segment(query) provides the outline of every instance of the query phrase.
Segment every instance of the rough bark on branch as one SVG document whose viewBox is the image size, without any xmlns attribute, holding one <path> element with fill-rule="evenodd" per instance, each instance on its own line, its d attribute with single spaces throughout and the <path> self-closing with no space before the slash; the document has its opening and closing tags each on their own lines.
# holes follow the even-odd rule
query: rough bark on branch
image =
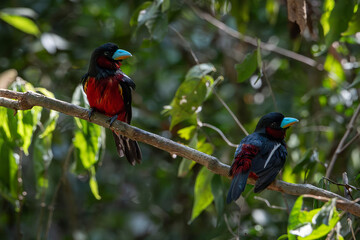
<svg viewBox="0 0 360 240">
<path fill-rule="evenodd" d="M 176 155 L 190 159 L 206 167 L 213 172 L 223 176 L 228 177 L 229 166 L 221 162 L 215 157 L 206 154 L 158 135 L 151 133 L 119 121 L 115 121 L 110 128 L 131 139 L 142 142 Z M 0 106 L 11 108 L 15 110 L 23 110 L 30 109 L 34 106 L 39 106 L 60 112 L 67 115 L 83 119 L 88 121 L 88 110 L 84 108 L 57 99 L 49 98 L 37 93 L 31 92 L 25 92 L 25 93 L 2 89 L 0 89 Z M 360 205 L 334 193 L 314 186 L 309 184 L 293 184 L 277 180 L 268 187 L 268 189 L 292 195 L 301 195 L 305 194 L 323 197 L 319 200 L 325 201 L 329 198 L 337 197 L 337 207 L 354 215 L 360 217 Z M 109 128 L 108 117 L 99 113 L 95 113 L 89 121 L 104 127 Z M 255 180 L 249 178 L 248 183 L 254 185 Z"/>
</svg>

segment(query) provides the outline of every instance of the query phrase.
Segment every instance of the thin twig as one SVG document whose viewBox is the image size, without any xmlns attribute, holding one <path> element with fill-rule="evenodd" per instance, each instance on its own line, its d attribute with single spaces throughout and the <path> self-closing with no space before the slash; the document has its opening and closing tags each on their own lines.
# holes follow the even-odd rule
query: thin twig
<svg viewBox="0 0 360 240">
<path fill-rule="evenodd" d="M 326 177 L 329 178 L 339 154 L 346 149 L 342 147 L 345 145 L 346 138 L 347 139 L 354 127 L 355 122 L 360 113 L 360 104 L 359 104 L 352 117 L 348 125 L 347 124 L 347 129 L 345 133 L 339 143 L 333 155 L 326 172 Z"/>
<path fill-rule="evenodd" d="M 271 205 L 269 201 L 267 199 L 259 197 L 260 196 L 254 196 L 254 199 L 262 201 L 270 208 L 283 210 L 286 211 L 287 209 L 287 208 L 274 205 Z"/>
<path fill-rule="evenodd" d="M 69 149 L 65 159 L 62 167 L 62 171 L 61 176 L 56 187 L 52 200 L 49 206 L 49 211 L 47 225 L 45 236 L 45 239 L 50 239 L 48 238 L 52 222 L 52 219 L 55 208 L 55 204 L 58 194 L 60 190 L 61 185 L 65 180 L 68 167 L 74 147 L 72 144 Z"/>
<path fill-rule="evenodd" d="M 265 72 L 265 68 L 264 66 L 262 72 L 265 80 L 269 88 L 271 96 L 273 101 L 274 107 L 277 110 L 275 111 L 279 111 L 278 108 L 275 97 L 274 93 L 271 86 L 270 81 L 269 81 Z"/>
<path fill-rule="evenodd" d="M 233 143 L 228 140 L 228 139 L 220 129 L 212 125 L 207 123 L 202 123 L 199 119 L 198 122 L 198 126 L 203 127 L 207 127 L 212 129 L 216 131 L 223 139 L 228 145 L 232 147 L 237 148 L 238 145 Z"/>
<path fill-rule="evenodd" d="M 218 99 L 226 109 L 233 118 L 236 123 L 237 123 L 240 128 L 244 133 L 246 136 L 249 135 L 249 134 L 241 123 L 235 115 L 228 106 L 218 94 L 215 90 L 214 88 L 213 92 Z"/>
<path fill-rule="evenodd" d="M 181 40 L 185 45 L 188 49 L 192 56 L 196 64 L 199 64 L 199 61 L 197 57 L 191 47 L 188 41 L 186 41 L 186 40 L 179 31 L 178 31 L 172 26 L 170 26 L 170 30 L 171 29 L 178 35 Z"/>
<path fill-rule="evenodd" d="M 226 214 L 224 214 L 224 220 L 228 229 L 229 232 L 233 235 L 235 239 L 238 239 L 238 237 L 235 233 L 231 228 Z"/>
<path fill-rule="evenodd" d="M 115 121 L 109 128 L 108 117 L 100 113 L 94 113 L 90 122 L 110 129 L 117 132 L 122 135 L 136 141 L 142 142 L 176 155 L 182 157 L 192 160 L 204 166 L 216 174 L 228 177 L 230 166 L 221 162 L 216 157 L 206 154 L 161 136 L 143 130 L 120 121 Z M 25 106 L 29 109 L 34 106 L 39 106 L 89 121 L 88 116 L 88 110 L 79 106 L 55 99 L 33 92 L 25 92 L 25 93 L 2 89 L 0 89 L 0 97 L 12 95 L 14 99 L 19 99 L 19 105 L 22 110 Z M 334 193 L 314 186 L 310 184 L 295 184 L 277 180 L 270 184 L 267 189 L 297 196 L 307 194 L 315 195 L 320 197 L 322 201 L 327 201 L 328 198 L 338 198 L 336 205 L 337 207 L 354 215 L 360 217 L 360 205 L 348 200 L 340 195 Z M 256 184 L 254 179 L 249 178 L 247 183 L 252 185 Z"/>
<path fill-rule="evenodd" d="M 360 132 L 358 131 L 356 135 L 352 138 L 344 145 L 340 151 L 341 152 L 342 152 L 350 145 L 360 136 Z"/>
<path fill-rule="evenodd" d="M 352 221 L 351 218 L 348 217 L 347 220 L 348 225 L 351 231 L 353 239 L 356 240 L 355 233 L 352 225 Z"/>
<path fill-rule="evenodd" d="M 219 29 L 231 36 L 244 42 L 256 47 L 258 44 L 257 39 L 249 36 L 244 35 L 241 33 L 229 27 L 225 24 L 209 14 L 199 10 L 190 4 L 191 7 L 196 14 L 201 18 L 205 20 Z M 314 60 L 310 58 L 305 56 L 283 48 L 277 46 L 273 44 L 269 43 L 260 42 L 260 48 L 269 51 L 276 53 L 294 60 L 298 61 L 322 71 L 324 66 L 318 63 Z"/>
<path fill-rule="evenodd" d="M 327 180 L 329 182 L 338 186 L 341 186 L 346 188 L 350 188 L 354 190 L 360 191 L 360 188 L 358 188 L 354 186 L 348 184 L 344 184 L 338 183 L 337 182 L 326 177 L 323 177 L 323 179 Z"/>
</svg>

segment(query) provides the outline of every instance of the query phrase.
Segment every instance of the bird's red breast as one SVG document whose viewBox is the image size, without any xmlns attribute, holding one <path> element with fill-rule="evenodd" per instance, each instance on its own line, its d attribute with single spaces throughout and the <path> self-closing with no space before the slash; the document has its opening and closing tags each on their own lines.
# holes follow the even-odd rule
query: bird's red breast
<svg viewBox="0 0 360 240">
<path fill-rule="evenodd" d="M 95 108 L 96 110 L 105 114 L 108 116 L 113 116 L 118 114 L 118 120 L 126 122 L 126 113 L 124 105 L 123 92 L 120 83 L 122 81 L 122 77 L 120 74 L 100 79 L 96 79 L 93 77 L 88 77 L 88 78 L 84 86 L 84 90 L 86 94 L 91 108 Z"/>
</svg>

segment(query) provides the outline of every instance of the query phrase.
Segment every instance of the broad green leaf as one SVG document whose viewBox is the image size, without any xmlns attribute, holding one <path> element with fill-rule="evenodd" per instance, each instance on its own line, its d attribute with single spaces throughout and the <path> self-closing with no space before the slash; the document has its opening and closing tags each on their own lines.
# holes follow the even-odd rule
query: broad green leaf
<svg viewBox="0 0 360 240">
<path fill-rule="evenodd" d="M 280 236 L 277 240 L 287 240 L 288 239 L 288 235 L 286 234 L 284 234 Z"/>
<path fill-rule="evenodd" d="M 148 8 L 152 3 L 151 1 L 147 1 L 143 3 L 142 3 L 133 13 L 130 20 L 130 26 L 134 26 L 137 25 L 139 16 L 139 13 L 143 10 Z"/>
<path fill-rule="evenodd" d="M 345 79 L 345 74 L 343 69 L 341 63 L 334 58 L 332 54 L 328 54 L 325 61 L 324 68 L 328 73 L 328 77 L 324 80 L 323 84 L 325 88 L 331 89 L 335 88 L 338 84 L 343 82 Z"/>
<path fill-rule="evenodd" d="M 325 43 L 328 48 L 334 41 L 338 41 L 340 37 L 342 32 L 344 32 L 348 29 L 349 21 L 350 21 L 352 17 L 354 12 L 355 0 L 349 0 L 345 1 L 335 1 L 335 4 L 332 10 L 328 19 L 329 29 L 326 35 L 325 36 Z"/>
<path fill-rule="evenodd" d="M 302 196 L 297 199 L 294 205 L 293 209 L 290 214 L 288 228 L 288 233 L 289 239 L 296 239 L 295 235 L 298 236 L 298 239 L 305 240 L 319 239 L 323 237 L 329 233 L 335 226 L 339 219 L 339 215 L 335 207 L 336 199 L 332 199 L 321 208 L 316 209 L 309 211 L 301 211 L 302 201 Z"/>
<path fill-rule="evenodd" d="M 163 0 L 161 11 L 164 12 L 169 10 L 171 4 L 170 0 Z"/>
<path fill-rule="evenodd" d="M 330 29 L 330 26 L 329 21 L 330 15 L 335 5 L 335 0 L 325 0 L 323 4 L 323 12 L 320 21 L 321 24 L 323 29 L 324 35 L 327 35 Z"/>
<path fill-rule="evenodd" d="M 15 205 L 20 189 L 18 189 L 19 184 L 18 179 L 18 170 L 19 156 L 13 152 L 11 145 L 12 140 L 7 138 L 5 134 L 4 129 L 0 127 L 0 151 L 1 155 L 0 160 L 0 194 L 6 199 Z M 1 107 L 0 112 L 6 110 Z"/>
<path fill-rule="evenodd" d="M 171 124 L 170 128 L 174 127 L 177 124 L 181 122 L 192 118 L 195 114 L 201 110 L 201 104 L 205 101 L 207 94 L 207 90 L 211 85 L 212 83 L 208 81 L 208 78 L 203 77 L 199 79 L 197 78 L 192 78 L 183 82 L 178 89 L 167 113 L 171 115 L 172 119 L 171 120 Z"/>
<path fill-rule="evenodd" d="M 14 27 L 28 34 L 31 34 L 37 36 L 40 34 L 40 31 L 36 24 L 30 19 L 26 17 L 16 15 L 12 15 L 2 12 L 0 12 L 0 19 L 1 19 L 9 24 Z"/>
<path fill-rule="evenodd" d="M 248 79 L 253 75 L 256 70 L 258 66 L 258 56 L 257 52 L 259 52 L 257 50 L 253 52 L 246 55 L 242 63 L 238 64 L 235 65 L 235 69 L 236 69 L 238 77 L 238 82 L 243 82 Z"/>
<path fill-rule="evenodd" d="M 73 142 L 75 149 L 76 157 L 80 159 L 82 164 L 85 169 L 89 169 L 99 160 L 97 153 L 99 150 L 100 144 L 99 140 L 101 133 L 101 127 L 99 126 L 84 120 L 75 118 L 77 129 L 75 130 L 75 134 Z"/>
<path fill-rule="evenodd" d="M 95 198 L 99 200 L 99 197 L 95 175 L 96 174 L 94 166 L 100 159 L 101 157 L 102 148 L 104 147 L 105 131 L 104 129 L 97 125 L 81 119 L 75 118 L 75 126 L 73 142 L 74 147 L 75 159 L 75 164 L 72 168 L 74 172 L 78 174 L 82 174 L 86 173 L 90 175 L 89 185 Z M 85 98 L 86 97 L 81 90 L 82 86 L 80 84 L 75 90 L 73 95 L 72 102 L 75 104 L 84 105 L 86 101 Z"/>
<path fill-rule="evenodd" d="M 215 67 L 210 63 L 202 63 L 204 64 L 200 64 L 196 65 L 190 69 L 186 75 L 185 80 L 186 81 L 196 79 L 201 79 L 207 75 L 211 73 L 216 71 Z"/>
<path fill-rule="evenodd" d="M 300 215 L 303 202 L 303 196 L 299 196 L 301 197 L 298 197 L 294 204 L 289 216 L 288 230 L 291 230 L 298 226 L 301 221 L 298 217 Z"/>
<path fill-rule="evenodd" d="M 358 8 L 356 12 L 353 16 L 351 20 L 348 25 L 348 29 L 344 32 L 343 31 L 342 36 L 348 36 L 356 34 L 358 32 L 360 32 L 360 11 Z"/>
<path fill-rule="evenodd" d="M 59 113 L 55 111 L 50 111 L 49 117 L 47 121 L 45 122 L 44 126 L 44 130 L 35 138 L 33 158 L 34 160 L 34 169 L 37 181 L 38 191 L 42 188 L 48 188 L 48 181 L 46 172 L 50 164 L 53 157 L 52 148 L 51 150 L 53 133 L 55 129 L 57 120 L 59 116 Z"/>
<path fill-rule="evenodd" d="M 336 198 L 333 198 L 323 206 L 319 212 L 312 218 L 312 224 L 313 224 L 317 227 L 321 225 L 322 224 L 329 225 L 330 220 L 333 218 L 336 202 Z"/>
<path fill-rule="evenodd" d="M 37 125 L 40 120 L 42 108 L 35 105 L 32 109 L 23 111 L 18 111 L 15 117 L 10 118 L 17 118 L 17 131 L 16 129 L 17 134 L 17 138 L 13 138 L 21 148 L 27 156 L 29 154 L 28 150 L 31 143 L 32 137 Z M 32 84 L 26 83 L 15 82 L 11 85 L 11 89 L 15 91 L 23 92 L 32 91 L 36 91 Z"/>
<path fill-rule="evenodd" d="M 191 219 L 189 222 L 190 225 L 200 214 L 203 211 L 211 204 L 214 198 L 214 197 L 211 191 L 211 181 L 214 175 L 213 173 L 209 171 L 206 167 L 202 167 L 196 178 L 194 192 L 194 204 L 193 206 Z"/>
<path fill-rule="evenodd" d="M 178 177 L 183 177 L 187 175 L 187 174 L 192 168 L 196 163 L 197 162 L 184 158 L 183 158 L 179 166 L 178 171 Z M 190 141 L 188 146 L 192 148 L 196 148 L 197 142 L 197 133 L 196 132 Z"/>
<path fill-rule="evenodd" d="M 214 199 L 216 211 L 217 211 L 217 224 L 218 226 L 220 222 L 224 212 L 224 195 L 225 195 L 224 191 L 224 187 L 222 183 L 221 176 L 219 175 L 214 175 L 211 182 L 211 188 Z"/>
<path fill-rule="evenodd" d="M 99 196 L 99 191 L 97 181 L 95 176 L 96 172 L 95 171 L 95 167 L 91 167 L 90 172 L 90 176 L 89 185 L 93 195 L 97 200 L 100 200 L 101 198 L 100 194 Z"/>
<path fill-rule="evenodd" d="M 178 170 L 178 177 L 185 177 L 187 174 L 192 168 L 196 163 L 196 162 L 185 158 L 184 157 L 180 163 Z"/>
<path fill-rule="evenodd" d="M 195 125 L 191 125 L 191 126 L 183 128 L 177 131 L 178 135 L 182 138 L 186 140 L 190 140 L 190 138 L 191 138 L 193 134 L 196 129 L 196 126 Z"/>
<path fill-rule="evenodd" d="M 272 25 L 274 25 L 276 22 L 279 10 L 279 5 L 280 5 L 278 1 L 274 0 L 267 0 L 266 3 L 266 14 L 267 18 L 271 24 Z"/>
<path fill-rule="evenodd" d="M 212 145 L 211 144 L 206 142 L 206 138 L 200 138 L 202 139 L 198 139 L 198 141 L 196 145 L 196 149 L 199 151 L 207 154 L 210 155 L 212 154 L 214 149 Z"/>
<path fill-rule="evenodd" d="M 141 6 L 140 10 L 137 15 L 137 29 L 138 29 L 142 26 L 145 25 L 152 38 L 158 41 L 160 40 L 166 35 L 168 27 L 168 18 L 167 13 L 162 11 L 161 7 L 163 2 L 162 0 L 155 0 L 149 5 L 147 2 L 142 5 Z M 132 22 L 132 24 L 134 24 L 133 17 L 134 19 L 136 15 L 133 15 Z"/>
</svg>

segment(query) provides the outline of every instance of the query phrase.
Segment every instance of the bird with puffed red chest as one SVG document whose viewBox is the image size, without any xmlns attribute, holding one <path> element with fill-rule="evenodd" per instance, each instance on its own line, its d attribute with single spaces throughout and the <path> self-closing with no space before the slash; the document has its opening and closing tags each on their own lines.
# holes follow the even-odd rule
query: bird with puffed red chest
<svg viewBox="0 0 360 240">
<path fill-rule="evenodd" d="M 248 177 L 256 178 L 256 181 L 254 191 L 256 193 L 260 192 L 269 186 L 273 182 L 285 163 L 287 155 L 286 143 L 285 143 L 284 139 L 286 135 L 286 131 L 289 127 L 298 122 L 296 118 L 286 117 L 281 113 L 273 112 L 263 116 L 259 121 L 253 133 L 243 138 L 236 150 L 234 156 L 234 160 L 229 172 L 229 174 L 232 178 L 231 185 L 227 197 L 227 203 L 237 200 L 245 189 Z"/>
<path fill-rule="evenodd" d="M 96 111 L 111 117 L 109 120 L 110 126 L 116 119 L 130 124 L 132 116 L 132 110 L 131 106 L 132 98 L 132 92 L 135 88 L 135 83 L 126 75 L 120 69 L 122 60 L 132 56 L 128 51 L 122 50 L 114 43 L 106 43 L 95 49 L 91 56 L 88 72 L 82 78 L 83 89 L 86 94 L 90 106 L 89 119 L 95 110 Z M 130 164 L 140 163 L 142 158 L 140 149 L 137 142 L 119 134 L 113 130 L 113 134 L 118 154 L 121 157 L 125 155 Z"/>
</svg>

